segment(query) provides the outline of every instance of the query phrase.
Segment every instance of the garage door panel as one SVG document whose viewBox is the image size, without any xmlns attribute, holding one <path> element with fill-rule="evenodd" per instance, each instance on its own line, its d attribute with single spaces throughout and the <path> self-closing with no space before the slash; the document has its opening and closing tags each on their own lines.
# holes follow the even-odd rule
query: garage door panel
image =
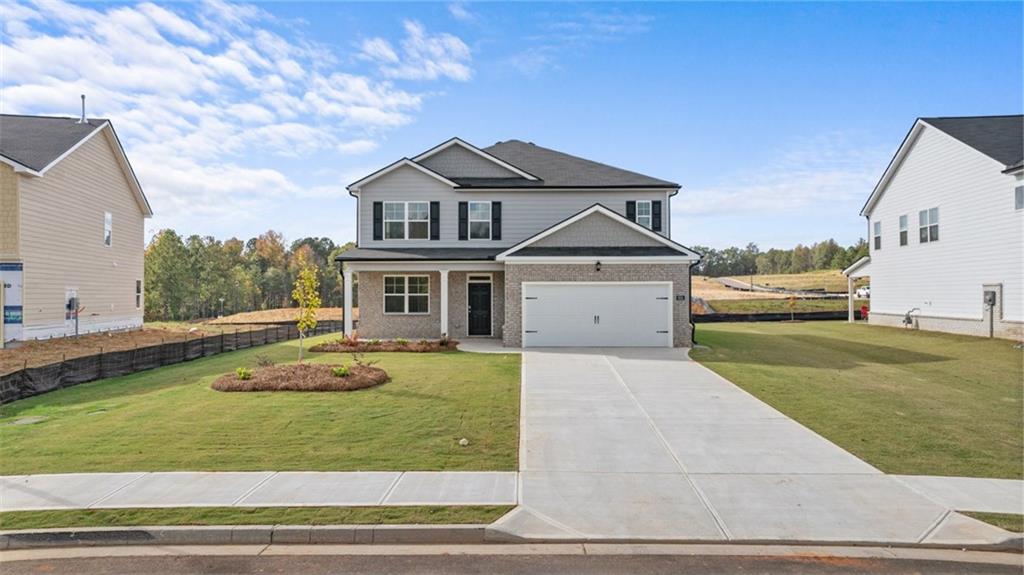
<svg viewBox="0 0 1024 575">
<path fill-rule="evenodd" d="M 523 346 L 528 347 L 584 347 L 591 346 L 614 347 L 671 347 L 670 325 L 672 320 L 670 288 L 667 284 L 647 283 L 620 283 L 598 284 L 568 283 L 538 284 L 523 283 Z"/>
</svg>

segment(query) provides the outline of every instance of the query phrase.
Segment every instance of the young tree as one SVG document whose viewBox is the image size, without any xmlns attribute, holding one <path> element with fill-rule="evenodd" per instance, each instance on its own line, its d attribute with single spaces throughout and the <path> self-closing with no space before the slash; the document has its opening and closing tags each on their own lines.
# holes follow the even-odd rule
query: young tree
<svg viewBox="0 0 1024 575">
<path fill-rule="evenodd" d="M 295 281 L 292 297 L 299 305 L 297 320 L 297 328 L 299 332 L 299 363 L 303 361 L 303 341 L 307 330 L 314 329 L 317 324 L 316 313 L 320 305 L 319 286 L 316 269 L 313 265 L 307 264 L 301 268 Z"/>
</svg>

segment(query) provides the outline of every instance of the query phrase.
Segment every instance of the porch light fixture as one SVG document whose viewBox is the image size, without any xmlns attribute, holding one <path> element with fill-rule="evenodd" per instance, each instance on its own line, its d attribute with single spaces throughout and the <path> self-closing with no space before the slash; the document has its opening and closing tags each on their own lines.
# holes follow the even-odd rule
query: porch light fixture
<svg viewBox="0 0 1024 575">
<path fill-rule="evenodd" d="M 601 270 L 601 263 L 600 261 L 596 261 L 595 266 L 595 270 L 596 272 L 600 272 Z"/>
</svg>

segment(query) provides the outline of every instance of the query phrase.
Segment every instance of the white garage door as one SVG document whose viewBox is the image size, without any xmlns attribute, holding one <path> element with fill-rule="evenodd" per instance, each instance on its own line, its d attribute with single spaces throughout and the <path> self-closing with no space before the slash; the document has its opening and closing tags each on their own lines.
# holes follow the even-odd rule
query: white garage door
<svg viewBox="0 0 1024 575">
<path fill-rule="evenodd" d="M 671 327 L 672 317 L 671 284 L 666 282 L 646 283 L 586 283 L 576 282 L 554 283 L 526 283 L 522 284 L 523 305 L 522 314 L 524 347 L 672 347 Z"/>
</svg>

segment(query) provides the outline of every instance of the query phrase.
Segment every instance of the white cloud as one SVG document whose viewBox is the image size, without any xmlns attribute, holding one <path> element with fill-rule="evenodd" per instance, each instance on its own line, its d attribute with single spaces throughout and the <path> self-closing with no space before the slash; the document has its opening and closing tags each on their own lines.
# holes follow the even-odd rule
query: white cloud
<svg viewBox="0 0 1024 575">
<path fill-rule="evenodd" d="M 532 78 L 545 70 L 561 70 L 560 59 L 576 55 L 594 45 L 619 41 L 648 32 L 654 21 L 653 16 L 636 13 L 625 13 L 617 10 L 610 12 L 599 12 L 587 11 L 570 18 L 558 18 L 548 13 L 539 13 L 539 32 L 527 37 L 527 46 L 521 51 L 505 59 L 503 63 Z"/>
<path fill-rule="evenodd" d="M 848 213 L 852 205 L 862 203 L 880 175 L 880 166 L 884 167 L 891 152 L 890 146 L 862 142 L 859 137 L 841 133 L 832 133 L 797 143 L 780 153 L 773 161 L 732 174 L 711 186 L 685 189 L 685 201 L 673 202 L 673 213 L 682 216 L 697 216 L 746 213 L 791 214 L 808 209 L 824 212 Z"/>
<path fill-rule="evenodd" d="M 376 149 L 379 145 L 377 141 L 366 139 L 359 139 L 346 142 L 341 142 L 336 147 L 337 151 L 343 154 L 357 155 L 370 152 Z"/>
<path fill-rule="evenodd" d="M 352 56 L 339 57 L 257 6 L 209 0 L 202 4 L 81 5 L 52 0 L 23 4 L 0 0 L 4 31 L 0 43 L 3 59 L 3 84 L 0 90 L 0 112 L 76 115 L 79 94 L 88 94 L 88 114 L 112 119 L 158 216 L 183 221 L 194 215 L 215 217 L 245 209 L 258 209 L 317 190 L 320 194 L 338 184 L 308 183 L 313 167 L 288 159 L 322 153 L 343 157 L 371 152 L 385 132 L 412 122 L 427 94 L 400 86 L 400 80 L 469 79 L 469 50 L 461 40 L 449 34 L 430 35 L 418 23 L 406 22 L 399 53 L 383 38 L 369 40 L 358 55 L 379 64 L 378 74 L 364 75 L 338 65 Z"/>
<path fill-rule="evenodd" d="M 463 22 L 470 22 L 476 20 L 475 14 L 471 13 L 464 2 L 452 2 L 447 5 L 449 13 L 454 19 Z"/>
<path fill-rule="evenodd" d="M 376 63 L 381 73 L 389 78 L 413 80 L 434 80 L 445 77 L 459 81 L 467 81 L 472 77 L 472 71 L 469 65 L 471 54 L 467 45 L 459 38 L 447 33 L 429 34 L 421 23 L 407 19 L 404 23 L 406 36 L 401 43 L 401 55 L 393 48 L 390 42 L 381 38 L 371 38 L 362 43 L 362 58 Z"/>
</svg>

